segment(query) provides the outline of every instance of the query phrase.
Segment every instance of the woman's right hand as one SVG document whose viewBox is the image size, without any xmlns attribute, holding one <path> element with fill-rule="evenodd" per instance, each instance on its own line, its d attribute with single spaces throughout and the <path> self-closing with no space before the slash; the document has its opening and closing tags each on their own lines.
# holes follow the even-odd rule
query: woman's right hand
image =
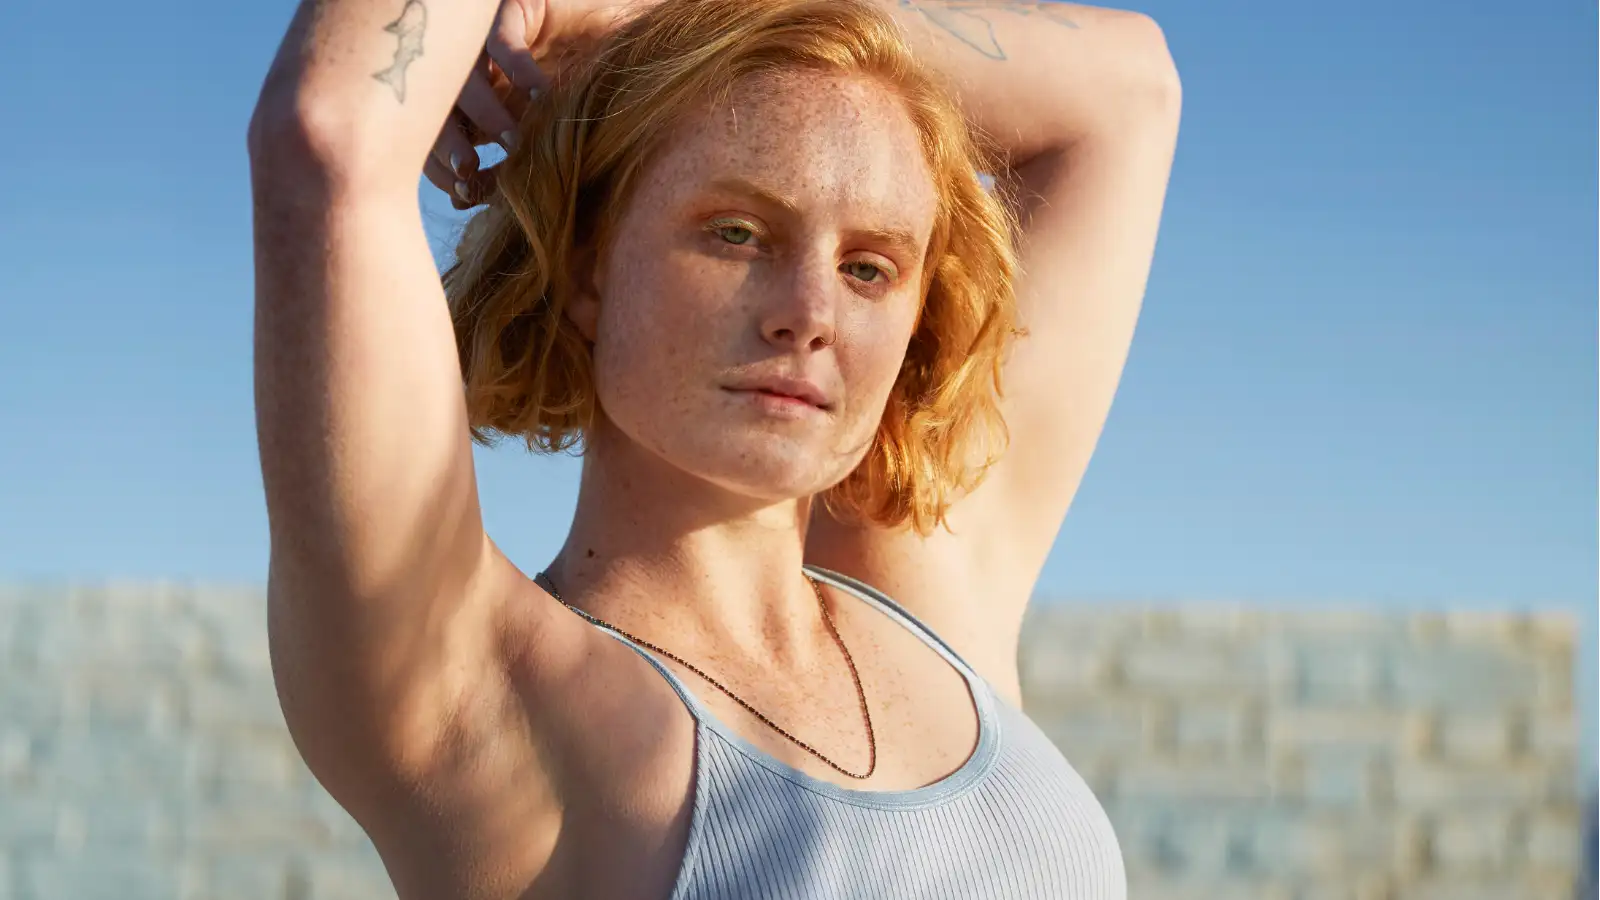
<svg viewBox="0 0 1600 900">
<path fill-rule="evenodd" d="M 496 167 L 481 169 L 477 146 L 498 142 L 509 154 L 515 151 L 519 122 L 534 98 L 550 86 L 552 72 L 560 70 L 582 56 L 615 25 L 620 15 L 635 7 L 656 0 L 503 0 L 479 63 L 474 67 L 439 135 L 423 170 L 427 180 L 450 196 L 455 209 L 463 210 L 484 202 L 492 192 Z"/>
</svg>

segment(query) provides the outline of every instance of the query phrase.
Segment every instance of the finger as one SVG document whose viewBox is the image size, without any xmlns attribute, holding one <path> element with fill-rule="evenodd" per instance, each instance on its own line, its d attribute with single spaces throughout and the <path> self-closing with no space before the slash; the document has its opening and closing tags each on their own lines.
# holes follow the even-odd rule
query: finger
<svg viewBox="0 0 1600 900">
<path fill-rule="evenodd" d="M 424 176 L 431 183 L 449 196 L 453 207 L 458 210 L 468 209 L 481 203 L 487 198 L 492 181 L 480 172 L 466 179 L 459 178 L 445 165 L 430 155 L 425 161 Z"/>
<path fill-rule="evenodd" d="M 475 146 L 466 132 L 458 115 L 453 113 L 446 119 L 433 148 L 432 157 L 452 172 L 455 178 L 467 179 L 478 170 L 481 162 Z"/>
<path fill-rule="evenodd" d="M 531 49 L 537 40 L 543 26 L 547 6 L 546 2 L 503 2 L 487 41 L 488 54 L 512 83 L 531 97 L 549 88 L 549 78 L 534 59 Z"/>
<path fill-rule="evenodd" d="M 498 65 L 486 53 L 484 57 L 487 61 L 488 78 L 493 90 L 504 108 L 519 122 L 526 117 L 534 98 L 532 94 L 517 87 Z"/>
<path fill-rule="evenodd" d="M 473 125 L 502 145 L 508 153 L 515 152 L 518 132 L 517 122 L 499 101 L 485 75 L 479 71 L 474 71 L 469 77 L 457 101 L 457 106 Z"/>
</svg>

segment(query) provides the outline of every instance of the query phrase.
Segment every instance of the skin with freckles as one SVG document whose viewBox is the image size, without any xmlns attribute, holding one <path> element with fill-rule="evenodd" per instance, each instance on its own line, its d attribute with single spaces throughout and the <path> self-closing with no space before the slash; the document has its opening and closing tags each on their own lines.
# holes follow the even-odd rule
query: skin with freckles
<svg viewBox="0 0 1600 900">
<path fill-rule="evenodd" d="M 725 104 L 686 116 L 645 167 L 587 283 L 567 313 L 593 347 L 599 419 L 589 432 L 577 508 L 566 543 L 548 569 L 593 614 L 671 644 L 671 649 L 748 686 L 775 665 L 801 671 L 840 662 L 807 580 L 798 577 L 813 496 L 846 478 L 870 448 L 921 313 L 924 256 L 935 223 L 938 195 L 915 127 L 893 92 L 859 76 L 791 71 L 750 77 L 734 85 Z M 825 394 L 826 409 L 786 403 L 726 388 L 771 375 L 808 380 Z"/>
<path fill-rule="evenodd" d="M 595 345 L 597 390 L 607 423 L 595 446 L 627 441 L 731 497 L 729 505 L 760 506 L 807 496 L 841 481 L 865 455 L 917 323 L 923 252 L 933 225 L 937 196 L 913 126 L 893 95 L 864 80 L 797 72 L 778 85 L 752 83 L 736 87 L 726 108 L 705 110 L 683 123 L 645 173 L 615 234 L 590 296 L 573 307 L 573 318 Z M 752 375 L 776 373 L 812 381 L 827 395 L 830 408 L 815 415 L 773 416 L 748 395 L 722 389 Z M 904 246 L 871 231 L 898 228 L 916 243 Z M 789 198 L 796 208 L 787 210 L 752 190 Z"/>
</svg>

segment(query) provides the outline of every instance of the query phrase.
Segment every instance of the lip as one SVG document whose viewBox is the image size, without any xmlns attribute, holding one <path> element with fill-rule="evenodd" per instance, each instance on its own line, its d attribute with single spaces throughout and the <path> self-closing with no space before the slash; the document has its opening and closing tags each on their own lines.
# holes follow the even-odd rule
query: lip
<svg viewBox="0 0 1600 900">
<path fill-rule="evenodd" d="M 732 391 L 748 391 L 774 395 L 802 401 L 822 410 L 830 409 L 831 405 L 825 393 L 813 383 L 807 380 L 778 377 L 763 377 L 742 382 L 725 388 Z"/>
</svg>

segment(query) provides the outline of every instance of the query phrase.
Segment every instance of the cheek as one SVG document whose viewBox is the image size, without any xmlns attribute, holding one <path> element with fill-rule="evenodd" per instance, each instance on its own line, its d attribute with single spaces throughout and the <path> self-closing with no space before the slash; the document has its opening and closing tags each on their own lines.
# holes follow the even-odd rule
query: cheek
<svg viewBox="0 0 1600 900">
<path fill-rule="evenodd" d="M 712 308 L 717 294 L 701 271 L 658 257 L 654 263 L 621 265 L 611 272 L 600 306 L 596 345 L 596 375 L 603 402 L 636 404 L 642 400 L 656 404 L 671 403 L 680 387 L 703 375 L 704 357 L 713 351 L 720 337 L 713 330 L 729 319 Z"/>
<path fill-rule="evenodd" d="M 881 413 L 902 367 L 915 323 L 914 310 L 894 315 L 867 315 L 849 323 L 850 330 L 841 342 L 845 348 L 839 359 L 842 376 L 851 387 L 851 394 L 860 399 L 859 413 L 875 422 Z"/>
</svg>

